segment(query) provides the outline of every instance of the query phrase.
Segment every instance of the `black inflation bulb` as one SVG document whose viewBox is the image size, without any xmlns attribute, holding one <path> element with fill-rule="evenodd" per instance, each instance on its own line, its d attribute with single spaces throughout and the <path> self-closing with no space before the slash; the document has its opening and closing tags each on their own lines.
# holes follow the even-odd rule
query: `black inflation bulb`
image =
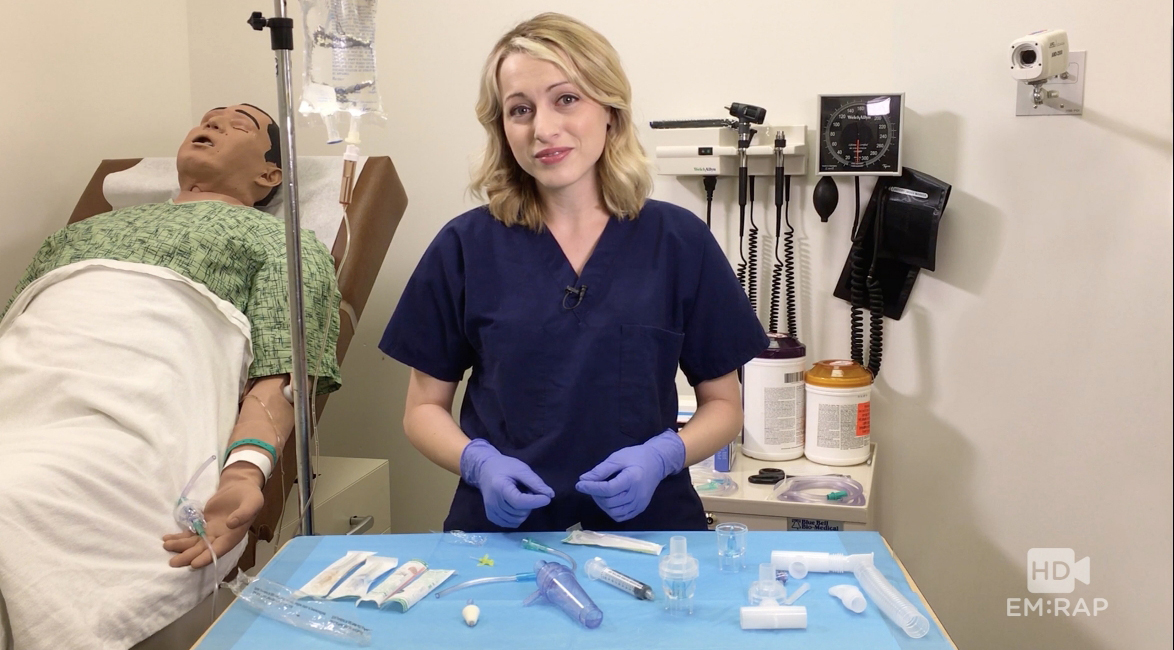
<svg viewBox="0 0 1174 650">
<path fill-rule="evenodd" d="M 835 210 L 838 204 L 838 188 L 834 180 L 831 176 L 823 176 L 815 186 L 813 194 L 813 204 L 820 217 L 821 221 L 826 223 L 831 215 Z"/>
</svg>

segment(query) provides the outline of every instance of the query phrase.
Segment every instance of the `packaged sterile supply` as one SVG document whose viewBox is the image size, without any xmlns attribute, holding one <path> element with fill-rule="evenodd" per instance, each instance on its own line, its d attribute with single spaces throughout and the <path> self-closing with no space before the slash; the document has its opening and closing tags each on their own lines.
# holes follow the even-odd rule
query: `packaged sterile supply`
<svg viewBox="0 0 1174 650">
<path fill-rule="evenodd" d="M 419 560 L 412 560 L 401 566 L 375 587 L 369 589 L 367 593 L 359 599 L 359 603 L 366 602 L 372 602 L 380 607 L 401 589 L 427 570 L 427 565 Z"/>
<path fill-rule="evenodd" d="M 283 585 L 261 578 L 253 578 L 240 571 L 236 578 L 226 585 L 243 603 L 269 618 L 340 641 L 362 646 L 370 646 L 371 634 L 370 630 L 356 623 L 332 614 L 316 606 L 298 601 L 300 594 Z"/>
<path fill-rule="evenodd" d="M 614 534 L 583 530 L 574 530 L 562 541 L 565 543 L 581 545 L 590 545 L 631 551 L 655 555 L 659 555 L 663 549 L 663 545 L 652 542 Z"/>
<path fill-rule="evenodd" d="M 371 586 L 382 576 L 395 568 L 399 561 L 395 558 L 373 556 L 368 558 L 359 568 L 329 593 L 326 599 L 360 598 L 366 595 Z"/>
<path fill-rule="evenodd" d="M 427 570 L 390 597 L 385 603 L 398 605 L 401 611 L 405 612 L 453 575 L 456 574 L 455 570 Z"/>
<path fill-rule="evenodd" d="M 870 404 L 872 375 L 868 370 L 852 361 L 831 360 L 817 362 L 805 375 L 806 391 L 806 435 L 804 452 L 808 459 L 819 464 L 839 466 L 855 465 L 867 461 L 870 455 Z"/>
<path fill-rule="evenodd" d="M 350 551 L 341 558 L 333 563 L 305 584 L 299 591 L 303 597 L 323 598 L 353 569 L 362 563 L 369 557 L 375 555 L 375 552 L 357 551 Z"/>
</svg>

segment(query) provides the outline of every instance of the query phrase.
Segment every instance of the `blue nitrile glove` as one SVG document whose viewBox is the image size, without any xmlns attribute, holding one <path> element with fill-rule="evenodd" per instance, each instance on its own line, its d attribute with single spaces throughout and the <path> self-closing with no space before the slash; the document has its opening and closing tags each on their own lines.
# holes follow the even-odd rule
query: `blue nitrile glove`
<svg viewBox="0 0 1174 650">
<path fill-rule="evenodd" d="M 517 528 L 529 515 L 531 510 L 548 505 L 555 494 L 530 467 L 522 461 L 502 454 L 484 439 L 474 439 L 463 450 L 460 460 L 460 470 L 462 478 L 471 485 L 480 489 L 488 519 L 499 526 Z M 521 484 L 532 493 L 525 493 L 519 490 L 517 484 Z"/>
<path fill-rule="evenodd" d="M 616 522 L 626 521 L 638 515 L 646 509 L 658 484 L 665 478 L 683 469 L 686 453 L 685 446 L 679 435 L 670 428 L 640 445 L 625 447 L 613 453 L 596 467 L 580 476 L 580 480 L 576 485 L 576 490 L 592 496 L 595 502 Z"/>
</svg>

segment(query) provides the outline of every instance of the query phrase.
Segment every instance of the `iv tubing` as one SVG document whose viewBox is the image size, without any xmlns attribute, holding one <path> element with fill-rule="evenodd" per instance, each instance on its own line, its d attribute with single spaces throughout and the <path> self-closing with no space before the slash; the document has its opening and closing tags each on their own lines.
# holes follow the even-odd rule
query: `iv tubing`
<svg viewBox="0 0 1174 650">
<path fill-rule="evenodd" d="M 216 459 L 216 455 L 214 454 L 201 464 L 189 480 L 181 492 L 180 496 L 180 500 L 186 498 L 196 481 L 206 468 Z"/>
<path fill-rule="evenodd" d="M 863 491 L 863 486 L 858 482 L 846 476 L 827 475 L 825 476 L 793 476 L 786 479 L 777 486 L 774 493 L 777 500 L 801 503 L 817 503 L 853 506 L 864 506 L 866 501 Z M 835 501 L 829 502 L 825 494 L 821 495 L 811 494 L 806 491 L 815 489 L 826 489 L 846 492 L 847 496 Z"/>
<path fill-rule="evenodd" d="M 534 581 L 536 578 L 536 574 L 532 572 L 530 573 L 521 573 L 516 575 L 484 577 L 469 580 L 437 592 L 434 597 L 439 598 L 445 595 L 465 588 L 484 584 L 488 584 L 502 582 L 515 582 Z"/>
</svg>

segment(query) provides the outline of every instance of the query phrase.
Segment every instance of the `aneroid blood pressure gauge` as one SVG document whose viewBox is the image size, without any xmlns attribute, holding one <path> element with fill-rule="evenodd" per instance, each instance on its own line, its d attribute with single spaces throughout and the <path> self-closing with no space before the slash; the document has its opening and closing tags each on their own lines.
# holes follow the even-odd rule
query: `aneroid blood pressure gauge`
<svg viewBox="0 0 1174 650">
<path fill-rule="evenodd" d="M 904 93 L 871 95 L 820 95 L 820 141 L 818 171 L 819 175 L 884 176 L 896 176 L 902 172 L 901 140 L 903 127 Z"/>
</svg>

